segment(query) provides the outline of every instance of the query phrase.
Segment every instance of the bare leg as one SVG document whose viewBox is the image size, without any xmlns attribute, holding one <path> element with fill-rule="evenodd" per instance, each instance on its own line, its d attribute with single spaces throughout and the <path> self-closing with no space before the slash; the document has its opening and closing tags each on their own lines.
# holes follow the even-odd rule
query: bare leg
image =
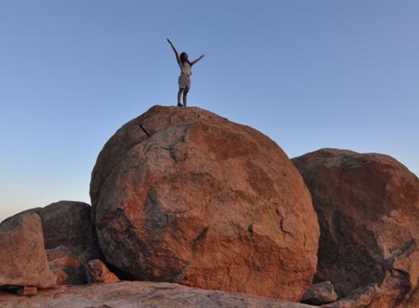
<svg viewBox="0 0 419 308">
<path fill-rule="evenodd" d="M 182 106 L 181 101 L 182 93 L 184 90 L 185 89 L 179 88 L 177 96 L 177 106 L 180 107 Z"/>
<path fill-rule="evenodd" d="M 189 91 L 189 88 L 185 88 L 183 92 L 183 106 L 186 107 L 187 105 L 187 95 Z"/>
</svg>

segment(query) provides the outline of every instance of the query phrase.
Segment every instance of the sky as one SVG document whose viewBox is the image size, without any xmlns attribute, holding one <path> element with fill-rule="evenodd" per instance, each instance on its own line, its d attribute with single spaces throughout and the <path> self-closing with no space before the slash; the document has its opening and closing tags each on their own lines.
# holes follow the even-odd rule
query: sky
<svg viewBox="0 0 419 308">
<path fill-rule="evenodd" d="M 186 50 L 193 59 L 203 53 L 207 56 L 194 67 L 189 104 L 207 109 L 236 122 L 249 125 L 272 137 L 291 158 L 324 147 L 344 148 L 360 152 L 384 153 L 395 157 L 415 173 L 419 175 L 419 0 L 391 1 L 384 0 L 320 1 L 299 0 L 245 1 L 190 1 L 26 0 L 2 0 L 0 7 L 0 220 L 23 209 L 46 205 L 59 200 L 76 200 L 90 203 L 89 190 L 90 175 L 98 154 L 106 141 L 121 125 L 157 104 L 173 106 L 176 102 L 178 68 L 173 54 L 164 39 L 171 38 L 179 50 Z"/>
</svg>

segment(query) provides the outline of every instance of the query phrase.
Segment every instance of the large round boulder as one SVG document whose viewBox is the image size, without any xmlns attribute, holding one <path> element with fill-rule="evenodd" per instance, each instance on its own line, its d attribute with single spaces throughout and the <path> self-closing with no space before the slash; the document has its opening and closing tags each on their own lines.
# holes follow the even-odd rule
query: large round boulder
<svg viewBox="0 0 419 308">
<path fill-rule="evenodd" d="M 364 289 L 371 293 L 371 298 L 377 297 L 381 300 L 386 297 L 385 302 L 370 307 L 392 307 L 402 302 L 418 286 L 419 272 L 419 179 L 398 161 L 386 155 L 374 154 L 361 154 L 351 151 L 332 149 L 323 149 L 298 157 L 293 160 L 303 177 L 312 195 L 315 208 L 318 214 L 321 231 L 318 271 L 315 278 L 318 281 L 331 280 L 335 286 L 340 296 L 347 296 L 355 290 L 359 293 Z"/>
<path fill-rule="evenodd" d="M 144 280 L 175 282 L 202 288 L 244 292 L 292 300 L 298 300 L 310 284 L 316 268 L 319 231 L 317 219 L 309 194 L 300 175 L 286 155 L 272 140 L 252 128 L 234 123 L 199 108 L 183 108 L 155 106 L 141 116 L 127 123 L 115 133 L 102 150 L 92 173 L 91 192 L 93 211 L 99 243 L 107 261 L 129 277 Z"/>
</svg>

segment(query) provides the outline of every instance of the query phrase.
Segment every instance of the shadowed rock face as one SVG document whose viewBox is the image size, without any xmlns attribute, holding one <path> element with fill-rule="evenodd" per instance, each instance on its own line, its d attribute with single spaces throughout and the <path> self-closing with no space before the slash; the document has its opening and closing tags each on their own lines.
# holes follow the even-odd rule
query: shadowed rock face
<svg viewBox="0 0 419 308">
<path fill-rule="evenodd" d="M 333 286 L 330 281 L 327 281 L 315 284 L 314 284 L 308 289 L 307 289 L 302 298 L 301 302 L 314 305 L 321 305 L 336 301 L 337 299 L 337 295 L 335 291 Z"/>
<path fill-rule="evenodd" d="M 300 175 L 284 153 L 273 141 L 250 127 L 239 125 L 199 108 L 180 108 L 155 106 L 141 116 L 127 123 L 115 133 L 102 150 L 93 171 L 90 190 L 99 243 L 107 261 L 132 278 L 146 280 L 176 282 L 196 287 L 244 292 L 293 300 L 298 300 L 309 285 L 316 267 L 316 257 L 319 233 L 317 220 L 309 194 Z"/>
<path fill-rule="evenodd" d="M 70 247 L 79 250 L 93 250 L 95 245 L 94 240 L 94 228 L 91 222 L 91 207 L 86 203 L 74 201 L 59 201 L 37 210 L 41 216 L 43 225 L 46 249 L 52 249 L 60 246 Z"/>
<path fill-rule="evenodd" d="M 407 298 L 410 292 L 417 287 L 419 271 L 419 179 L 400 163 L 391 157 L 378 154 L 359 154 L 351 151 L 324 149 L 304 155 L 293 160 L 303 177 L 312 195 L 315 208 L 318 214 L 321 230 L 318 271 L 316 275 L 316 281 L 332 280 L 340 296 L 348 296 L 354 289 L 366 287 L 370 295 L 357 296 L 365 301 L 368 297 L 370 307 L 391 307 Z M 374 306 L 373 302 L 379 299 L 380 303 Z"/>
<path fill-rule="evenodd" d="M 41 288 L 47 288 L 55 286 L 56 282 L 55 275 L 49 270 L 46 253 L 45 253 L 41 219 L 36 213 L 23 213 L 11 217 L 7 219 L 0 224 L 0 286 L 6 285 L 19 286 L 33 286 Z"/>
</svg>

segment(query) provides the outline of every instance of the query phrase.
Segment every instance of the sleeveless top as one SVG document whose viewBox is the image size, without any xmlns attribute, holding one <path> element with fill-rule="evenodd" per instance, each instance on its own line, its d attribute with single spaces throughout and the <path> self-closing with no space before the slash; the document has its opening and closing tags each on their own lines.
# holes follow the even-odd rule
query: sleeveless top
<svg viewBox="0 0 419 308">
<path fill-rule="evenodd" d="M 181 62 L 180 64 L 181 74 L 188 76 L 191 76 L 192 75 L 191 66 L 188 62 L 184 62 L 184 63 Z"/>
</svg>

